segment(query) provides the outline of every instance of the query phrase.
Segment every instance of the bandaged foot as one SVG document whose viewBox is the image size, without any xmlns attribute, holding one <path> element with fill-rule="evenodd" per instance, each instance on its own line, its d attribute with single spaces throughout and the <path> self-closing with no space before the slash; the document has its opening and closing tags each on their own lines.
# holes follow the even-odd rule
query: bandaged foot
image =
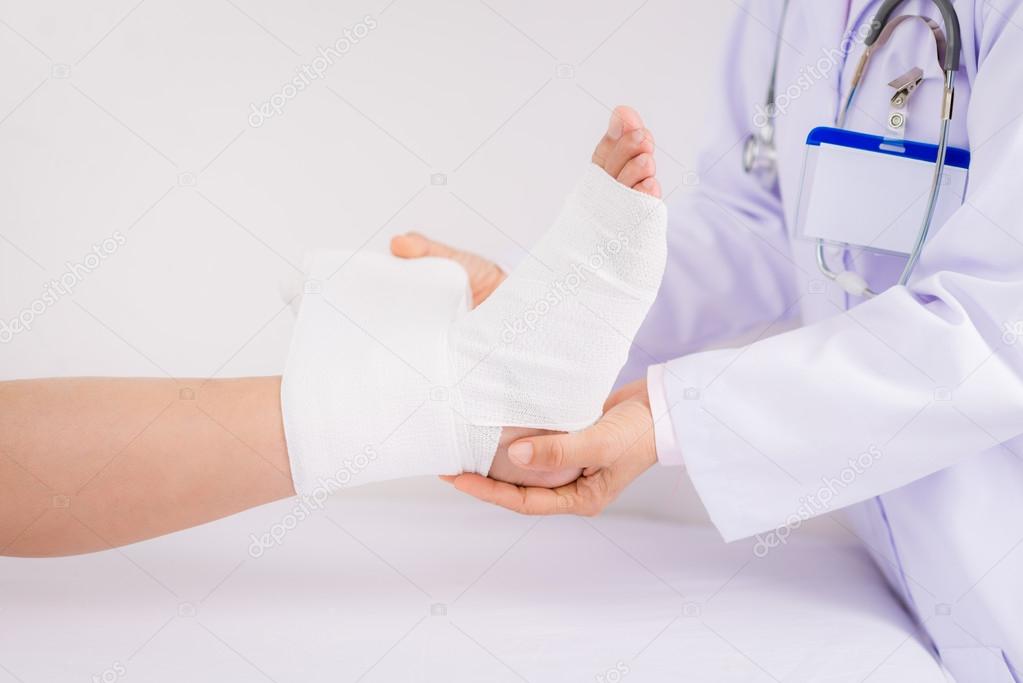
<svg viewBox="0 0 1023 683">
<path fill-rule="evenodd" d="M 627 158 L 614 174 L 606 167 L 629 133 L 628 122 L 607 136 L 616 143 L 587 170 L 553 226 L 518 269 L 482 304 L 469 312 L 471 297 L 465 272 L 451 260 L 429 258 L 406 261 L 370 254 L 315 252 L 305 265 L 309 275 L 282 386 L 284 423 L 296 492 L 307 496 L 380 480 L 427 474 L 489 473 L 504 426 L 570 432 L 595 422 L 626 356 L 632 339 L 657 293 L 666 260 L 666 215 L 663 203 L 648 194 L 656 183 L 651 174 L 624 185 L 619 180 L 636 157 Z"/>
</svg>

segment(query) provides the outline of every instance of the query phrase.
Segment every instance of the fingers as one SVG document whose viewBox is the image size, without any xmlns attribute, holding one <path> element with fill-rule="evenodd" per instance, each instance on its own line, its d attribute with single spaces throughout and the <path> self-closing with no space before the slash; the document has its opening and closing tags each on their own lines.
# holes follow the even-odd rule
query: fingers
<svg viewBox="0 0 1023 683">
<path fill-rule="evenodd" d="M 452 482 L 456 489 L 486 502 L 526 515 L 544 515 L 569 514 L 595 516 L 617 495 L 608 488 L 612 478 L 607 471 L 602 471 L 597 475 L 554 489 L 519 486 L 497 481 L 475 474 L 462 474 Z"/>
<path fill-rule="evenodd" d="M 544 488 L 518 486 L 498 481 L 474 474 L 464 474 L 455 478 L 452 482 L 456 489 L 486 502 L 526 515 L 540 515 L 561 514 L 570 512 L 577 497 L 570 494 L 564 490 L 574 488 L 573 484 L 553 490 Z"/>
<path fill-rule="evenodd" d="M 464 474 L 457 477 L 451 482 L 456 489 L 485 502 L 525 515 L 547 515 L 568 514 L 584 516 L 595 516 L 604 510 L 608 504 L 614 501 L 622 490 L 646 469 L 633 462 L 612 466 L 580 478 L 570 484 L 553 489 L 519 486 L 497 481 L 475 474 Z"/>
<path fill-rule="evenodd" d="M 541 471 L 561 470 L 570 467 L 583 467 L 583 475 L 570 484 L 551 489 L 517 486 L 473 474 L 465 474 L 448 480 L 459 490 L 487 502 L 527 515 L 574 514 L 590 516 L 599 513 L 628 485 L 657 461 L 653 430 L 653 421 L 645 388 L 645 382 L 641 380 L 624 387 L 609 398 L 609 404 L 632 392 L 613 405 L 597 423 L 588 429 L 576 433 L 530 437 L 513 443 L 508 450 L 509 458 L 523 467 Z"/>
</svg>

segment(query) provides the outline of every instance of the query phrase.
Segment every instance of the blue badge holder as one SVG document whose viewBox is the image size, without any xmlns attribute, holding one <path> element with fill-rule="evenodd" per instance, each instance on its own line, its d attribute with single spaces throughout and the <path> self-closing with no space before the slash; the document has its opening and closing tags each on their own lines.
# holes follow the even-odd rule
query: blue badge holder
<svg viewBox="0 0 1023 683">
<path fill-rule="evenodd" d="M 794 233 L 799 237 L 889 254 L 908 255 L 912 250 L 926 213 L 938 149 L 934 144 L 889 138 L 830 127 L 817 127 L 808 134 Z M 970 151 L 949 146 L 933 223 L 928 238 L 932 237 L 963 203 L 967 187 L 970 161 Z"/>
</svg>

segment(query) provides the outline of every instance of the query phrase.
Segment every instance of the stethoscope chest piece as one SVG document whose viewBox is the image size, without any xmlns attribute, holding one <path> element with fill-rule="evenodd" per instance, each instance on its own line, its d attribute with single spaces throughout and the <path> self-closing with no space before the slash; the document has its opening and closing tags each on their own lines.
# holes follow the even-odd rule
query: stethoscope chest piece
<svg viewBox="0 0 1023 683">
<path fill-rule="evenodd" d="M 746 173 L 758 176 L 765 185 L 771 185 L 777 179 L 777 153 L 774 141 L 774 133 L 773 124 L 769 124 L 756 132 L 748 135 L 745 140 L 743 150 L 743 168 Z"/>
</svg>

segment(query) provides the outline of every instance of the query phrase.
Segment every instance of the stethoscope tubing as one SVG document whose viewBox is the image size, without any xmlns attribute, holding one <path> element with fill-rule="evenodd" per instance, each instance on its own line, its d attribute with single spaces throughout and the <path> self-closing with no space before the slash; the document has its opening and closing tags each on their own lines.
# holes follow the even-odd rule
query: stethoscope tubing
<svg viewBox="0 0 1023 683">
<path fill-rule="evenodd" d="M 956 74 L 958 69 L 961 50 L 961 30 L 957 13 L 950 0 L 933 0 L 942 15 L 947 37 L 943 56 L 939 55 L 944 73 L 944 93 L 937 156 L 925 215 L 898 283 L 903 286 L 907 284 L 917 264 L 932 227 L 946 162 Z M 892 18 L 892 13 L 906 0 L 886 0 L 871 22 L 871 30 L 865 40 L 865 52 L 849 90 L 849 94 L 837 117 L 837 126 L 842 128 L 857 93 L 875 44 Z M 768 90 L 766 111 L 768 119 L 759 136 L 753 136 L 757 155 L 774 156 L 765 147 L 774 145 L 774 117 L 776 113 L 775 99 L 780 51 L 784 36 L 784 27 L 790 0 L 784 0 L 772 67 L 771 80 Z M 824 240 L 816 239 L 816 261 L 821 273 L 833 280 L 838 280 L 841 274 L 831 270 L 827 262 Z M 856 291 L 846 288 L 851 292 L 868 298 L 876 295 L 859 275 L 845 278 L 856 284 Z M 750 173 L 760 164 L 744 158 L 744 169 Z M 765 160 L 776 166 L 774 159 Z"/>
</svg>

